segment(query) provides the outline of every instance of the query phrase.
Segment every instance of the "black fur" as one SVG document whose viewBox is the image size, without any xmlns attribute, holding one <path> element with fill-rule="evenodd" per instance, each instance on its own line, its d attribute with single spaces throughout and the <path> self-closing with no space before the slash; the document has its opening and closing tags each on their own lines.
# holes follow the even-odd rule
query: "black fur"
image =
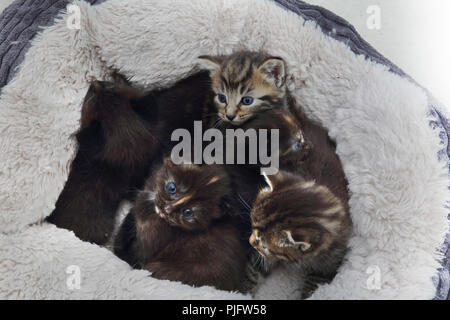
<svg viewBox="0 0 450 320">
<path fill-rule="evenodd" d="M 180 81 L 171 88 L 144 93 L 123 83 L 95 82 L 91 85 L 82 108 L 80 129 L 76 136 L 78 144 L 78 151 L 72 165 L 68 180 L 56 204 L 55 209 L 47 220 L 59 227 L 71 230 L 82 240 L 102 244 L 106 243 L 113 229 L 115 214 L 120 202 L 125 198 L 133 199 L 135 190 L 141 188 L 153 163 L 161 161 L 162 157 L 170 151 L 173 145 L 170 141 L 170 135 L 174 129 L 185 128 L 192 131 L 194 120 L 205 120 L 212 111 L 212 93 L 210 89 L 210 80 L 207 72 L 202 72 Z"/>
</svg>

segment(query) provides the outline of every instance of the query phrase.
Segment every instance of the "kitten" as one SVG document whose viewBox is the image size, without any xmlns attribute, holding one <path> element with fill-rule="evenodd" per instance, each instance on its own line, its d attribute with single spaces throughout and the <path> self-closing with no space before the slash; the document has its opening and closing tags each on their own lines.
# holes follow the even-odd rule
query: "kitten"
<svg viewBox="0 0 450 320">
<path fill-rule="evenodd" d="M 270 183 L 270 180 L 285 182 L 286 186 L 294 185 L 296 181 L 304 181 L 304 186 L 312 185 L 304 192 L 297 192 L 291 195 L 284 189 L 280 191 L 281 196 L 271 200 L 275 207 L 286 211 L 287 216 L 290 210 L 294 217 L 302 207 L 303 201 L 313 201 L 308 209 L 318 215 L 328 207 L 338 203 L 342 217 L 338 217 L 331 223 L 342 223 L 342 228 L 336 231 L 338 246 L 329 248 L 329 252 L 320 257 L 330 255 L 330 260 L 321 262 L 325 265 L 330 262 L 331 266 L 327 269 L 309 269 L 303 265 L 302 272 L 306 274 L 306 282 L 303 289 L 303 297 L 308 296 L 314 289 L 317 283 L 331 281 L 344 254 L 351 228 L 351 223 L 349 215 L 347 182 L 338 156 L 335 151 L 335 145 L 329 138 L 326 130 L 308 119 L 295 105 L 295 101 L 289 97 L 289 110 L 272 109 L 258 114 L 250 121 L 244 124 L 241 128 L 268 129 L 279 129 L 280 142 L 279 149 L 280 170 L 296 174 L 291 176 L 285 172 L 281 172 L 274 176 L 269 176 L 265 181 Z M 252 227 L 253 231 L 250 240 L 257 249 L 255 238 L 258 233 L 255 222 L 258 216 L 273 214 L 271 218 L 275 220 L 272 226 L 265 226 L 260 229 L 269 228 L 272 237 L 284 237 L 284 229 L 288 230 L 291 223 L 295 224 L 295 219 L 281 218 L 278 212 L 261 204 L 262 196 L 266 191 L 271 189 L 267 183 L 265 188 L 259 173 L 260 164 L 254 168 L 247 166 L 234 166 L 230 174 L 237 182 L 236 189 L 238 193 L 248 197 L 245 202 L 254 204 L 251 213 Z M 248 267 L 253 279 L 257 278 L 257 273 L 268 274 L 271 270 L 271 263 L 252 257 L 253 263 Z M 314 190 L 322 193 L 321 197 L 313 198 Z M 287 259 L 276 256 L 274 260 Z M 316 222 L 322 223 L 319 218 Z M 314 219 L 314 213 L 311 218 Z"/>
<path fill-rule="evenodd" d="M 82 107 L 80 128 L 76 135 L 78 150 L 72 163 L 68 179 L 56 203 L 55 208 L 47 220 L 59 227 L 72 230 L 80 239 L 98 244 L 105 244 L 113 230 L 115 214 L 121 200 L 127 196 L 128 191 L 138 185 L 141 177 L 147 175 L 148 164 L 154 156 L 159 144 L 153 136 L 144 120 L 133 111 L 127 96 L 136 92 L 127 92 L 125 88 L 113 87 L 107 82 L 94 82 L 89 89 Z"/>
<path fill-rule="evenodd" d="M 311 143 L 305 138 L 302 128 L 296 118 L 289 110 L 283 109 L 270 109 L 258 113 L 251 119 L 239 127 L 245 131 L 253 128 L 258 133 L 261 129 L 268 130 L 267 150 L 272 150 L 271 145 L 271 130 L 278 130 L 279 140 L 279 146 L 273 151 L 277 153 L 280 160 L 280 167 L 301 163 L 308 157 L 312 147 Z M 238 198 L 249 211 L 258 191 L 266 186 L 265 180 L 261 174 L 261 167 L 265 167 L 262 163 L 250 164 L 250 158 L 248 150 L 250 150 L 250 143 L 247 139 L 243 150 L 235 143 L 234 155 L 235 159 L 234 163 L 237 163 L 237 154 L 245 154 L 245 164 L 226 165 L 226 169 L 232 178 Z M 255 144 L 255 152 L 259 155 L 260 144 L 259 137 L 257 133 L 257 141 Z M 226 124 L 221 127 L 222 132 L 234 127 L 232 124 Z M 226 158 L 226 151 L 223 157 Z"/>
<path fill-rule="evenodd" d="M 271 262 L 275 261 L 296 264 L 306 280 L 302 292 L 302 297 L 306 299 L 312 292 L 318 283 L 332 281 L 345 255 L 351 231 L 351 223 L 347 204 L 331 192 L 329 188 L 316 182 L 291 173 L 281 171 L 275 175 L 265 176 L 269 187 L 259 192 L 251 212 L 252 234 L 249 241 L 254 248 L 265 258 Z"/>
<path fill-rule="evenodd" d="M 154 278 L 178 281 L 194 286 L 210 285 L 223 290 L 246 292 L 245 270 L 249 247 L 247 239 L 241 235 L 239 218 L 231 204 L 230 197 L 232 192 L 230 179 L 221 166 L 174 165 L 170 160 L 165 160 L 161 168 L 155 172 L 147 181 L 144 189 L 138 195 L 135 206 L 126 219 L 120 230 L 115 243 L 115 253 L 133 266 L 149 270 Z"/>
<path fill-rule="evenodd" d="M 134 190 L 141 188 L 148 174 L 152 163 L 160 161 L 164 155 L 168 154 L 175 143 L 170 140 L 171 132 L 178 128 L 185 128 L 192 131 L 194 120 L 210 121 L 209 115 L 213 112 L 212 98 L 213 94 L 210 88 L 210 79 L 207 72 L 200 72 L 180 81 L 170 88 L 152 91 L 147 93 L 132 87 L 123 81 L 111 82 L 96 81 L 92 83 L 83 103 L 81 115 L 80 128 L 76 135 L 78 150 L 72 165 L 67 182 L 56 204 L 55 209 L 47 220 L 59 227 L 71 230 L 82 240 L 101 244 L 106 243 L 113 230 L 115 215 L 120 202 L 125 198 L 134 199 Z"/>
<path fill-rule="evenodd" d="M 285 155 L 280 158 L 280 169 L 286 171 L 302 176 L 305 180 L 313 180 L 317 183 L 323 185 L 329 189 L 334 195 L 340 199 L 347 212 L 349 199 L 348 188 L 348 183 L 346 179 L 342 164 L 336 152 L 336 144 L 329 138 L 328 131 L 323 127 L 307 118 L 300 108 L 295 105 L 293 98 L 289 103 L 291 113 L 295 119 L 296 123 L 302 130 L 303 136 L 308 145 L 307 156 L 300 158 L 291 153 Z"/>
<path fill-rule="evenodd" d="M 298 121 L 296 116 L 290 111 L 286 109 L 273 109 L 259 113 L 250 121 L 242 126 L 243 130 L 254 129 L 258 132 L 259 130 L 264 129 L 269 131 L 278 130 L 279 140 L 278 150 L 274 150 L 278 155 L 280 163 L 280 167 L 299 164 L 306 160 L 309 156 L 313 145 L 309 138 L 305 136 L 303 125 Z M 267 150 L 272 150 L 271 145 L 270 132 L 267 144 Z"/>
<path fill-rule="evenodd" d="M 298 164 L 307 159 L 311 150 L 311 145 L 304 136 L 302 128 L 296 118 L 289 110 L 283 109 L 269 109 L 256 115 L 251 119 L 239 127 L 245 130 L 254 129 L 257 131 L 262 129 L 269 130 L 277 129 L 279 134 L 279 148 L 275 149 L 278 154 L 280 161 L 280 166 L 289 165 L 293 163 Z M 245 220 L 250 227 L 246 235 L 248 240 L 251 234 L 250 214 L 252 206 L 259 191 L 267 187 L 267 183 L 261 173 L 262 164 L 258 163 L 253 165 L 248 163 L 249 155 L 235 145 L 235 158 L 238 152 L 246 154 L 246 164 L 226 165 L 225 167 L 231 178 L 236 198 L 242 205 L 243 211 L 247 212 L 247 220 Z M 267 276 L 270 271 L 265 268 L 264 261 L 254 250 L 249 255 L 249 261 L 246 272 L 248 287 L 253 291 L 257 289 L 260 275 Z M 271 145 L 270 132 L 267 144 L 267 150 L 272 150 Z M 234 126 L 230 124 L 226 124 L 221 129 L 223 131 Z M 245 148 L 249 150 L 250 142 L 246 141 Z M 256 144 L 256 152 L 259 152 L 259 140 Z"/>
<path fill-rule="evenodd" d="M 215 94 L 214 102 L 219 116 L 223 121 L 229 122 L 235 125 L 240 125 L 251 118 L 260 111 L 275 108 L 283 108 L 286 104 L 287 89 L 285 84 L 286 76 L 286 65 L 282 58 L 271 56 L 261 52 L 240 51 L 227 56 L 203 56 L 199 57 L 201 65 L 211 71 L 212 89 Z"/>
</svg>

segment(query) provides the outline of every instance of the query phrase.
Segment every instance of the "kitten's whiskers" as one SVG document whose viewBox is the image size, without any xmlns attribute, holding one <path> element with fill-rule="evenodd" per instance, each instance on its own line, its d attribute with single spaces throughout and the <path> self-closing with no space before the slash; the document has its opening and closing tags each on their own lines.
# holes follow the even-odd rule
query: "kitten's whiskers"
<svg viewBox="0 0 450 320">
<path fill-rule="evenodd" d="M 237 195 L 238 199 L 248 211 L 249 212 L 251 211 L 251 207 L 248 203 L 242 196 L 240 193 L 237 193 Z"/>
</svg>

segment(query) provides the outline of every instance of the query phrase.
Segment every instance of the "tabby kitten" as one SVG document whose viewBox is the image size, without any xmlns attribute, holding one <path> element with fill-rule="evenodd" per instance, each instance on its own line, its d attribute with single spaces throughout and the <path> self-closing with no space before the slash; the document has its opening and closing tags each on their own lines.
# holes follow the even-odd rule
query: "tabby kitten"
<svg viewBox="0 0 450 320">
<path fill-rule="evenodd" d="M 269 109 L 258 113 L 251 119 L 240 126 L 243 130 L 254 129 L 257 131 L 261 129 L 271 130 L 275 129 L 279 130 L 279 148 L 275 150 L 278 154 L 280 161 L 280 166 L 285 166 L 295 164 L 299 164 L 307 159 L 311 151 L 312 146 L 305 137 L 302 128 L 294 115 L 290 111 L 283 108 L 284 109 Z M 253 164 L 249 164 L 249 155 L 243 150 L 239 150 L 235 143 L 235 158 L 238 153 L 244 153 L 246 156 L 246 164 L 225 165 L 225 167 L 231 178 L 236 197 L 248 215 L 248 225 L 252 226 L 249 219 L 252 206 L 259 191 L 267 187 L 267 184 L 260 170 L 262 163 Z M 253 291 L 257 289 L 260 275 L 267 275 L 271 270 L 267 269 L 267 263 L 254 251 L 250 254 L 248 267 L 246 271 L 248 286 Z M 220 128 L 224 131 L 235 126 L 228 123 Z M 269 137 L 268 142 L 267 150 L 272 150 L 270 145 L 271 141 Z M 245 147 L 248 151 L 250 142 L 247 139 Z M 251 226 L 246 234 L 248 239 L 251 234 Z M 255 145 L 258 153 L 259 151 L 259 140 Z"/>
<path fill-rule="evenodd" d="M 199 57 L 200 61 L 205 68 L 209 69 L 212 82 L 212 89 L 215 94 L 214 102 L 218 112 L 218 116 L 224 121 L 229 122 L 235 125 L 239 125 L 250 119 L 257 113 L 263 110 L 284 107 L 286 103 L 287 89 L 285 84 L 286 76 L 286 68 L 284 60 L 278 57 L 273 57 L 262 52 L 240 51 L 227 56 L 203 56 Z"/>
<path fill-rule="evenodd" d="M 163 164 L 147 181 L 144 189 L 138 195 L 135 206 L 126 219 L 120 230 L 115 243 L 115 254 L 136 267 L 146 269 L 152 272 L 152 276 L 161 279 L 179 281 L 194 286 L 210 285 L 222 290 L 246 292 L 245 270 L 249 248 L 248 241 L 242 236 L 239 216 L 233 207 L 231 198 L 232 190 L 228 176 L 221 166 L 174 165 L 170 160 L 165 160 Z"/>
<path fill-rule="evenodd" d="M 246 183 L 247 179 L 239 179 L 239 171 L 234 169 L 238 192 L 247 195 L 256 196 L 251 213 L 252 234 L 250 238 L 250 244 L 261 252 L 261 256 L 269 257 L 263 260 L 253 257 L 254 264 L 250 266 L 252 278 L 256 279 L 257 273 L 268 274 L 280 261 L 291 262 L 298 266 L 305 280 L 302 292 L 303 298 L 307 297 L 315 288 L 318 283 L 331 281 L 344 256 L 351 228 L 348 204 L 348 195 L 347 184 L 340 160 L 335 151 L 335 144 L 328 138 L 328 133 L 324 128 L 308 119 L 295 104 L 294 100 L 289 96 L 288 101 L 289 110 L 271 110 L 258 114 L 250 121 L 244 124 L 242 128 L 269 129 L 279 129 L 280 137 L 279 157 L 281 170 L 277 175 L 265 177 L 266 186 Z M 256 177 L 260 170 L 253 170 L 253 175 L 249 174 L 248 167 L 241 168 L 240 173 L 247 169 L 246 176 Z M 286 239 L 291 240 L 291 246 L 287 245 Z M 322 215 L 328 215 L 325 219 Z"/>
<path fill-rule="evenodd" d="M 251 212 L 252 233 L 249 242 L 262 256 L 270 261 L 275 261 L 296 264 L 306 280 L 302 291 L 302 298 L 308 297 L 315 288 L 318 283 L 332 281 L 345 255 L 351 231 L 351 221 L 346 204 L 334 194 L 325 186 L 297 175 L 281 171 L 277 175 L 265 176 L 269 187 L 259 192 Z"/>
</svg>

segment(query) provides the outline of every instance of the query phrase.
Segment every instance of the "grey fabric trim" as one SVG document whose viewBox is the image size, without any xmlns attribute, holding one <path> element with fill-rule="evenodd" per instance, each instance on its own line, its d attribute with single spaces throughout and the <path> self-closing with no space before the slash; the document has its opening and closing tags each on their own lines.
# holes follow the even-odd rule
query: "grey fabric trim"
<svg viewBox="0 0 450 320">
<path fill-rule="evenodd" d="M 23 60 L 24 56 L 30 45 L 31 41 L 35 36 L 41 27 L 51 25 L 59 12 L 66 7 L 68 3 L 73 2 L 66 0 L 16 0 L 1 13 L 0 20 L 0 89 L 10 81 L 14 74 L 16 68 Z M 101 2 L 101 0 L 85 0 L 92 4 Z"/>
<path fill-rule="evenodd" d="M 442 161 L 447 161 L 450 168 L 450 119 L 442 106 L 432 97 L 428 97 L 431 101 L 430 112 L 430 116 L 436 120 L 430 122 L 430 126 L 434 129 L 439 131 L 439 136 L 441 140 L 442 149 L 438 154 L 439 159 Z M 438 270 L 438 274 L 432 279 L 436 286 L 436 295 L 434 300 L 450 300 L 450 232 L 449 232 L 440 250 L 443 257 L 442 263 L 442 267 Z M 446 206 L 450 211 L 450 201 Z M 450 223 L 450 213 L 448 219 Z M 449 180 L 450 178 L 450 171 L 449 173 Z"/>
</svg>

